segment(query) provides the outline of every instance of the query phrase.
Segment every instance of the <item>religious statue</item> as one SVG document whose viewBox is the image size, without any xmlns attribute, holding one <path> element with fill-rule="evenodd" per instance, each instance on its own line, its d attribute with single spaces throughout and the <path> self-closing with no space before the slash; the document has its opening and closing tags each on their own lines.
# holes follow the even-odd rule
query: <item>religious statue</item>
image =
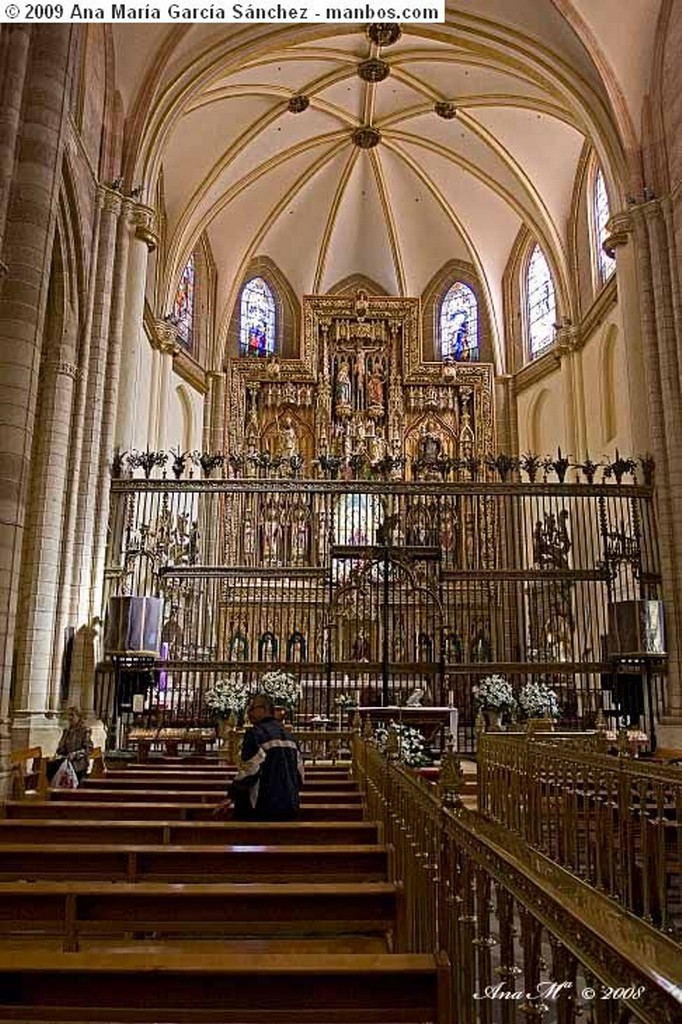
<svg viewBox="0 0 682 1024">
<path fill-rule="evenodd" d="M 291 522 L 291 549 L 292 561 L 294 565 L 300 565 L 305 564 L 308 547 L 308 510 L 303 502 L 298 501 L 295 505 L 292 511 Z"/>
<path fill-rule="evenodd" d="M 242 529 L 242 536 L 244 563 L 247 565 L 253 565 L 255 554 L 255 534 L 253 518 L 250 509 L 247 509 L 243 520 Z"/>
<path fill-rule="evenodd" d="M 386 455 L 386 441 L 383 435 L 383 431 L 381 427 L 377 427 L 375 431 L 368 436 L 368 453 L 371 463 L 379 463 Z"/>
<path fill-rule="evenodd" d="M 568 554 L 571 548 L 571 542 L 568 529 L 569 512 L 564 508 L 559 514 L 558 518 L 552 513 L 545 513 L 544 522 L 537 520 L 534 528 L 533 539 L 533 546 L 535 563 L 542 567 L 562 569 L 568 568 Z"/>
<path fill-rule="evenodd" d="M 353 644 L 351 655 L 353 661 L 360 662 L 369 661 L 369 641 L 364 630 L 360 629 Z"/>
<path fill-rule="evenodd" d="M 283 427 L 279 433 L 279 438 L 278 438 L 280 454 L 286 458 L 290 458 L 298 454 L 298 438 L 290 415 L 286 416 Z"/>
<path fill-rule="evenodd" d="M 433 465 L 438 459 L 442 452 L 442 440 L 435 427 L 433 421 L 429 418 L 426 424 L 422 424 L 420 431 L 419 450 L 419 455 L 424 464 L 428 466 Z"/>
<path fill-rule="evenodd" d="M 352 394 L 349 367 L 346 359 L 342 358 L 338 367 L 337 372 L 335 391 L 335 412 L 338 417 L 342 419 L 350 416 L 352 411 L 351 400 Z"/>
<path fill-rule="evenodd" d="M 381 419 L 384 415 L 384 379 L 380 369 L 376 367 L 369 378 L 367 385 L 368 409 L 368 415 L 373 419 Z"/>
<path fill-rule="evenodd" d="M 265 565 L 281 565 L 282 551 L 282 536 L 281 513 L 277 500 L 273 497 L 269 501 L 265 510 L 263 529 L 263 560 Z"/>
</svg>

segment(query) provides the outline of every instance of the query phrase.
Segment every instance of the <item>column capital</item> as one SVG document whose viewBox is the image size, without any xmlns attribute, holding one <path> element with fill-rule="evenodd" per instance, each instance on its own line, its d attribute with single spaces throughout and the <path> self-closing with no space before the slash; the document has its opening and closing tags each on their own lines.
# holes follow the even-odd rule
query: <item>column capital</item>
<svg viewBox="0 0 682 1024">
<path fill-rule="evenodd" d="M 103 211 L 119 216 L 123 207 L 124 198 L 120 192 L 112 189 L 108 186 L 100 184 L 98 187 L 98 204 Z"/>
<path fill-rule="evenodd" d="M 606 225 L 606 235 L 603 242 L 603 248 L 607 255 L 613 259 L 617 248 L 628 244 L 631 235 L 634 231 L 634 222 L 631 208 L 614 214 L 609 219 Z"/>
<path fill-rule="evenodd" d="M 156 213 L 154 209 L 144 204 L 138 203 L 133 205 L 130 216 L 130 221 L 133 228 L 135 237 L 146 244 L 149 252 L 154 251 L 158 244 L 158 237 L 156 221 Z"/>
<path fill-rule="evenodd" d="M 573 324 L 570 318 L 564 318 L 561 323 L 557 326 L 553 348 L 556 355 L 559 358 L 579 350 L 582 341 L 580 327 Z"/>
<path fill-rule="evenodd" d="M 162 353 L 174 356 L 180 352 L 180 347 L 177 340 L 177 326 L 170 321 L 163 319 L 155 319 L 154 323 L 157 346 Z"/>
</svg>

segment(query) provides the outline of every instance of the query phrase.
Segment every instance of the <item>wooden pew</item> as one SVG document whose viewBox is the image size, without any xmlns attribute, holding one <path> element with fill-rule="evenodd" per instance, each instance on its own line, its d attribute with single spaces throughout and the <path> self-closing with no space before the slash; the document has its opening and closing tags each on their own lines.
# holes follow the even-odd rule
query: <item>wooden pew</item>
<svg viewBox="0 0 682 1024">
<path fill-rule="evenodd" d="M 11 752 L 10 757 L 10 792 L 14 799 L 23 799 L 33 791 L 41 799 L 45 799 L 48 791 L 48 787 L 46 770 L 47 762 L 42 753 L 42 749 L 40 745 Z"/>
<path fill-rule="evenodd" d="M 171 952 L 142 957 L 135 954 L 45 954 L 0 955 L 0 1018 L 4 1021 L 55 1024 L 230 1024 L 313 1024 L 332 1020 L 337 1024 L 376 1024 L 381 1021 L 397 1024 L 451 1024 L 450 969 L 445 955 L 404 954 L 306 955 L 273 954 L 260 959 L 248 954 L 225 956 L 217 953 L 188 956 Z"/>
<path fill-rule="evenodd" d="M 65 879 L 84 881 L 156 881 L 196 883 L 241 881 L 286 882 L 333 882 L 357 879 L 364 881 L 383 881 L 387 875 L 387 847 L 380 845 L 246 845 L 137 845 L 121 844 L 79 845 L 75 851 L 73 845 L 50 842 L 49 846 L 23 843 L 0 845 L 0 881 Z"/>
<path fill-rule="evenodd" d="M 69 790 L 56 790 L 51 792 L 50 799 L 57 802 L 154 803 L 221 803 L 225 798 L 225 789 L 200 789 L 190 790 L 119 788 L 111 789 L 96 786 L 92 786 Z M 323 803 L 330 804 L 337 799 L 345 804 L 362 804 L 362 794 L 356 790 L 338 792 L 305 788 L 301 792 L 301 798 L 305 803 L 312 804 Z"/>
<path fill-rule="evenodd" d="M 379 843 L 379 828 L 376 822 L 354 820 L 347 822 L 326 821 L 322 822 L 302 821 L 289 823 L 246 823 L 233 821 L 223 822 L 188 822 L 164 820 L 126 820 L 121 817 L 114 821 L 58 818 L 36 819 L 0 819 L 0 844 L 32 844 L 45 845 L 47 836 L 50 844 L 100 845 L 152 845 L 171 844 L 183 846 L 252 845 L 371 844 Z"/>
<path fill-rule="evenodd" d="M 103 775 L 97 776 L 90 775 L 85 778 L 79 787 L 81 791 L 119 790 L 132 792 L 145 789 L 161 792 L 170 790 L 181 791 L 195 791 L 199 790 L 225 792 L 235 773 L 192 773 L 189 777 L 167 773 L 158 774 L 152 773 L 138 776 L 128 772 L 116 773 L 106 771 Z M 336 778 L 329 779 L 312 776 L 306 779 L 301 792 L 311 793 L 324 791 L 330 795 L 337 794 L 354 793 L 358 791 L 357 783 L 350 779 Z"/>
<path fill-rule="evenodd" d="M 400 887 L 387 882 L 316 883 L 312 884 L 222 883 L 210 884 L 134 883 L 71 881 L 27 882 L 0 882 L 0 935 L 56 935 L 62 938 L 64 951 L 77 952 L 81 936 L 128 935 L 134 927 L 135 935 L 200 936 L 283 936 L 290 935 L 390 935 L 397 929 L 404 930 L 398 910 Z"/>
<path fill-rule="evenodd" d="M 59 799 L 43 801 L 7 801 L 0 809 L 6 818 L 45 818 L 98 819 L 104 821 L 115 819 L 128 821 L 140 819 L 149 820 L 169 820 L 204 821 L 211 820 L 215 807 L 215 802 L 193 803 L 150 803 L 132 802 L 110 803 L 94 801 Z M 301 806 L 300 820 L 329 821 L 346 821 L 361 820 L 363 813 L 362 805 L 358 803 L 317 803 L 304 800 Z"/>
</svg>

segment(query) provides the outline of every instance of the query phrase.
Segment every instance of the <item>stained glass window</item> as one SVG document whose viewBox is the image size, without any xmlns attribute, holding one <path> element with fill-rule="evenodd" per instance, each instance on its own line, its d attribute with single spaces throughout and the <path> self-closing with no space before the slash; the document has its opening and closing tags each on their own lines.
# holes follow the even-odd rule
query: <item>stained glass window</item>
<svg viewBox="0 0 682 1024">
<path fill-rule="evenodd" d="M 178 339 L 188 349 L 192 349 L 195 288 L 195 267 L 194 256 L 190 255 L 182 274 L 177 288 L 173 310 L 173 315 L 177 328 Z"/>
<path fill-rule="evenodd" d="M 439 319 L 441 354 L 444 358 L 449 357 L 457 361 L 473 361 L 479 359 L 478 324 L 478 308 L 475 293 L 468 285 L 458 281 L 453 284 L 446 294 L 441 304 Z"/>
<path fill-rule="evenodd" d="M 267 356 L 275 352 L 276 324 L 275 299 L 267 283 L 260 277 L 255 277 L 244 285 L 241 296 L 240 317 L 240 355 Z"/>
<path fill-rule="evenodd" d="M 609 202 L 602 170 L 598 168 L 595 176 L 593 197 L 594 209 L 595 238 L 597 249 L 597 260 L 600 282 L 604 283 L 615 270 L 615 260 L 606 253 L 603 248 L 603 242 L 606 236 L 606 225 L 610 217 Z"/>
<path fill-rule="evenodd" d="M 535 356 L 548 347 L 554 339 L 554 326 L 556 318 L 555 291 L 548 263 L 540 247 L 536 244 L 531 255 L 526 276 L 526 301 L 530 357 Z"/>
</svg>

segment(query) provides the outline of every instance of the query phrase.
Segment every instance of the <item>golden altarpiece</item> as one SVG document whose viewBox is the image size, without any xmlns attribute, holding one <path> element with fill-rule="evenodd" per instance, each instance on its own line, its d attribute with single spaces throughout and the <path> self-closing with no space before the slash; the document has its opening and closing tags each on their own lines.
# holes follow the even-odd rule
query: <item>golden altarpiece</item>
<svg viewBox="0 0 682 1024">
<path fill-rule="evenodd" d="M 530 676 L 549 680 L 558 691 L 565 716 L 577 723 L 589 722 L 606 705 L 625 706 L 607 680 L 614 670 L 607 643 L 616 606 L 657 601 L 661 596 L 650 459 L 575 462 L 567 455 L 496 452 L 492 365 L 423 358 L 418 300 L 359 294 L 305 297 L 299 358 L 231 356 L 225 365 L 225 434 L 223 452 L 121 452 L 114 457 L 104 604 L 111 620 L 110 598 L 117 599 L 124 630 L 130 623 L 127 602 L 155 600 L 162 620 L 160 649 L 152 643 L 149 673 L 141 683 L 145 707 L 159 706 L 165 721 L 192 723 L 206 718 L 204 694 L 216 679 L 237 674 L 254 686 L 266 668 L 281 667 L 298 677 L 303 688 L 302 716 L 332 716 L 341 693 L 372 706 L 404 701 L 419 690 L 426 705 L 456 705 L 470 727 L 473 722 L 472 688 L 484 675 L 503 673 L 518 686 Z M 101 683 L 98 700 L 106 715 L 114 684 Z M 128 640 L 114 639 L 108 653 L 130 650 Z"/>
<path fill-rule="evenodd" d="M 439 495 L 434 488 L 452 465 L 485 464 L 494 451 L 493 378 L 490 364 L 425 362 L 421 352 L 418 299 L 369 297 L 360 291 L 356 296 L 305 296 L 300 360 L 232 358 L 228 367 L 229 420 L 228 461 L 253 485 L 242 494 L 227 499 L 224 563 L 248 568 L 248 577 L 233 576 L 225 588 L 220 635 L 228 645 L 220 654 L 227 660 L 237 657 L 334 664 L 350 672 L 368 662 L 365 680 L 388 664 L 390 675 L 430 672 L 439 664 L 447 623 L 443 607 L 442 570 L 492 565 L 493 551 L 479 546 L 481 506 L 464 508 L 460 499 Z M 470 618 L 475 623 L 489 602 L 486 587 L 468 593 Z M 264 475 L 280 478 L 282 489 L 277 493 L 257 485 Z M 330 477 L 328 489 L 309 488 L 308 479 Z M 482 622 L 478 642 L 492 643 Z M 426 486 L 419 491 L 409 484 L 418 481 Z M 254 584 L 261 600 L 253 602 Z"/>
</svg>

